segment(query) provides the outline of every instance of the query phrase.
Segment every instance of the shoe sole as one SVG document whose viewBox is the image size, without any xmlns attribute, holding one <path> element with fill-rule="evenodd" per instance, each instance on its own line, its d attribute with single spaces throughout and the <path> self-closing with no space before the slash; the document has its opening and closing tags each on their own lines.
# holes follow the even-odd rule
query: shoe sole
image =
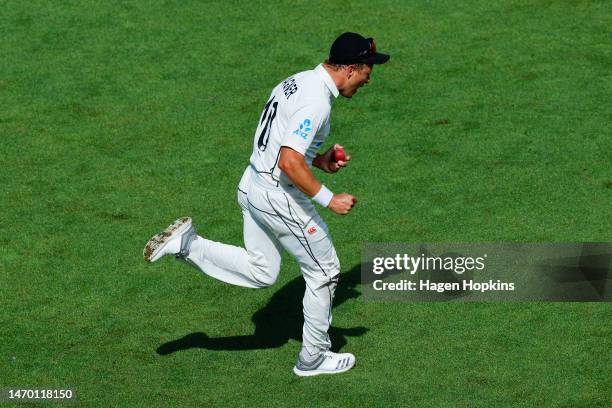
<svg viewBox="0 0 612 408">
<path fill-rule="evenodd" d="M 336 374 L 343 373 L 353 368 L 354 368 L 355 364 L 352 365 L 339 370 L 329 371 L 309 370 L 303 371 L 305 370 L 299 370 L 298 368 L 294 366 L 293 371 L 297 376 L 303 377 L 307 377 L 319 375 L 324 374 Z"/>
<path fill-rule="evenodd" d="M 150 239 L 145 246 L 143 252 L 143 257 L 146 262 L 155 262 L 151 260 L 162 250 L 166 243 L 176 236 L 176 234 L 181 234 L 191 226 L 193 220 L 189 217 L 183 217 L 178 219 L 164 230 Z"/>
</svg>

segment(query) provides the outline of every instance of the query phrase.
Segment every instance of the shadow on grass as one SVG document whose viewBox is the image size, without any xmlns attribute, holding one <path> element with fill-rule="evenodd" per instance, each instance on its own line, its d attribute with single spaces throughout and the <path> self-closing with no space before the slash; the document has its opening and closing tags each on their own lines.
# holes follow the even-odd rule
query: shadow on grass
<svg viewBox="0 0 612 408">
<path fill-rule="evenodd" d="M 554 300 L 567 301 L 605 301 L 611 299 L 610 289 L 607 285 L 610 279 L 612 258 L 612 244 L 603 242 L 582 243 L 581 255 L 577 257 L 561 257 L 549 259 L 539 265 L 541 271 L 556 282 L 561 284 L 548 289 L 547 295 Z"/>
<path fill-rule="evenodd" d="M 277 348 L 282 346 L 292 339 L 296 340 L 301 342 L 303 320 L 302 303 L 305 287 L 304 281 L 301 275 L 288 283 L 275 293 L 265 307 L 256 312 L 252 317 L 255 327 L 254 333 L 246 335 L 211 338 L 202 332 L 195 332 L 178 339 L 165 343 L 158 347 L 157 353 L 163 355 L 194 348 L 201 348 L 211 350 L 247 350 Z M 356 298 L 361 294 L 354 289 L 360 281 L 360 264 L 348 272 L 341 274 L 339 284 L 336 289 L 333 306 L 336 307 L 349 299 Z M 369 330 L 365 327 L 345 328 L 332 327 L 329 332 L 332 342 L 332 351 L 338 351 L 347 343 L 346 336 L 361 336 Z"/>
</svg>

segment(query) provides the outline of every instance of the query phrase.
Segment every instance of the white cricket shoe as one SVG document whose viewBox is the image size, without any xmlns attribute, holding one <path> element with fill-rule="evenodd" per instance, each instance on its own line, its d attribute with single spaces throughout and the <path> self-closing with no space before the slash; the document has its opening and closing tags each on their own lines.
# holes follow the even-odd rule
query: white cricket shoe
<svg viewBox="0 0 612 408">
<path fill-rule="evenodd" d="M 188 217 L 184 217 L 178 219 L 163 231 L 151 238 L 144 247 L 143 254 L 145 261 L 150 262 L 154 262 L 166 255 L 175 255 L 179 258 L 184 258 L 188 255 L 191 244 L 196 237 L 196 231 L 192 224 L 192 219 Z"/>
<path fill-rule="evenodd" d="M 334 374 L 346 372 L 352 368 L 355 364 L 356 360 L 354 355 L 350 353 L 336 353 L 329 351 L 325 351 L 320 354 L 313 362 L 306 362 L 299 358 L 293 369 L 294 373 L 299 376 L 315 376 L 321 374 Z"/>
</svg>

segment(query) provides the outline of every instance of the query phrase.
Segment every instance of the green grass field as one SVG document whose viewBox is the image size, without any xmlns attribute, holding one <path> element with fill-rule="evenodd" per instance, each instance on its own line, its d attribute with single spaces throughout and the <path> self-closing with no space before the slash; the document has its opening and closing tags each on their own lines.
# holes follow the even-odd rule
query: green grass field
<svg viewBox="0 0 612 408">
<path fill-rule="evenodd" d="M 0 17 L 0 124 L 2 167 L 0 174 L 0 387 L 72 388 L 82 406 L 231 406 L 608 407 L 612 405 L 612 310 L 609 303 L 370 303 L 360 299 L 359 268 L 362 242 L 555 242 L 612 241 L 612 1 L 442 1 L 273 2 L 119 1 L 3 2 Z M 334 177 L 316 173 L 332 190 L 355 193 L 360 203 L 347 218 L 321 210 L 331 229 L 344 272 L 337 296 L 332 332 L 335 348 L 356 353 L 358 366 L 348 374 L 299 379 L 291 371 L 300 345 L 302 280 L 297 264 L 287 255 L 277 285 L 265 290 L 249 290 L 223 284 L 169 258 L 150 266 L 142 261 L 142 248 L 149 237 L 179 216 L 190 215 L 206 238 L 241 245 L 242 223 L 234 192 L 250 153 L 255 126 L 271 88 L 290 74 L 314 67 L 325 58 L 332 40 L 347 29 L 375 37 L 380 51 L 391 53 L 391 63 L 374 69 L 371 83 L 350 100 L 335 100 L 329 144 L 341 142 L 354 157 L 349 168 Z"/>
</svg>

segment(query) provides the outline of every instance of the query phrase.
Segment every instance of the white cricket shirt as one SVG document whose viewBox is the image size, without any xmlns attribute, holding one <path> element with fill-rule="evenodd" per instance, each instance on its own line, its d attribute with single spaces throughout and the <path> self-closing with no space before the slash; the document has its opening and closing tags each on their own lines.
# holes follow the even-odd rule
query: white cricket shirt
<svg viewBox="0 0 612 408">
<path fill-rule="evenodd" d="M 306 163 L 310 166 L 317 152 L 329 134 L 330 128 L 330 113 L 333 99 L 338 96 L 339 92 L 331 77 L 320 63 L 315 69 L 298 73 L 286 79 L 273 89 L 261 115 L 254 137 L 253 152 L 250 158 L 251 167 L 259 174 L 261 180 L 265 180 L 272 187 L 280 187 L 292 184 L 290 180 L 278 167 L 281 146 L 287 146 L 304 155 Z"/>
</svg>

